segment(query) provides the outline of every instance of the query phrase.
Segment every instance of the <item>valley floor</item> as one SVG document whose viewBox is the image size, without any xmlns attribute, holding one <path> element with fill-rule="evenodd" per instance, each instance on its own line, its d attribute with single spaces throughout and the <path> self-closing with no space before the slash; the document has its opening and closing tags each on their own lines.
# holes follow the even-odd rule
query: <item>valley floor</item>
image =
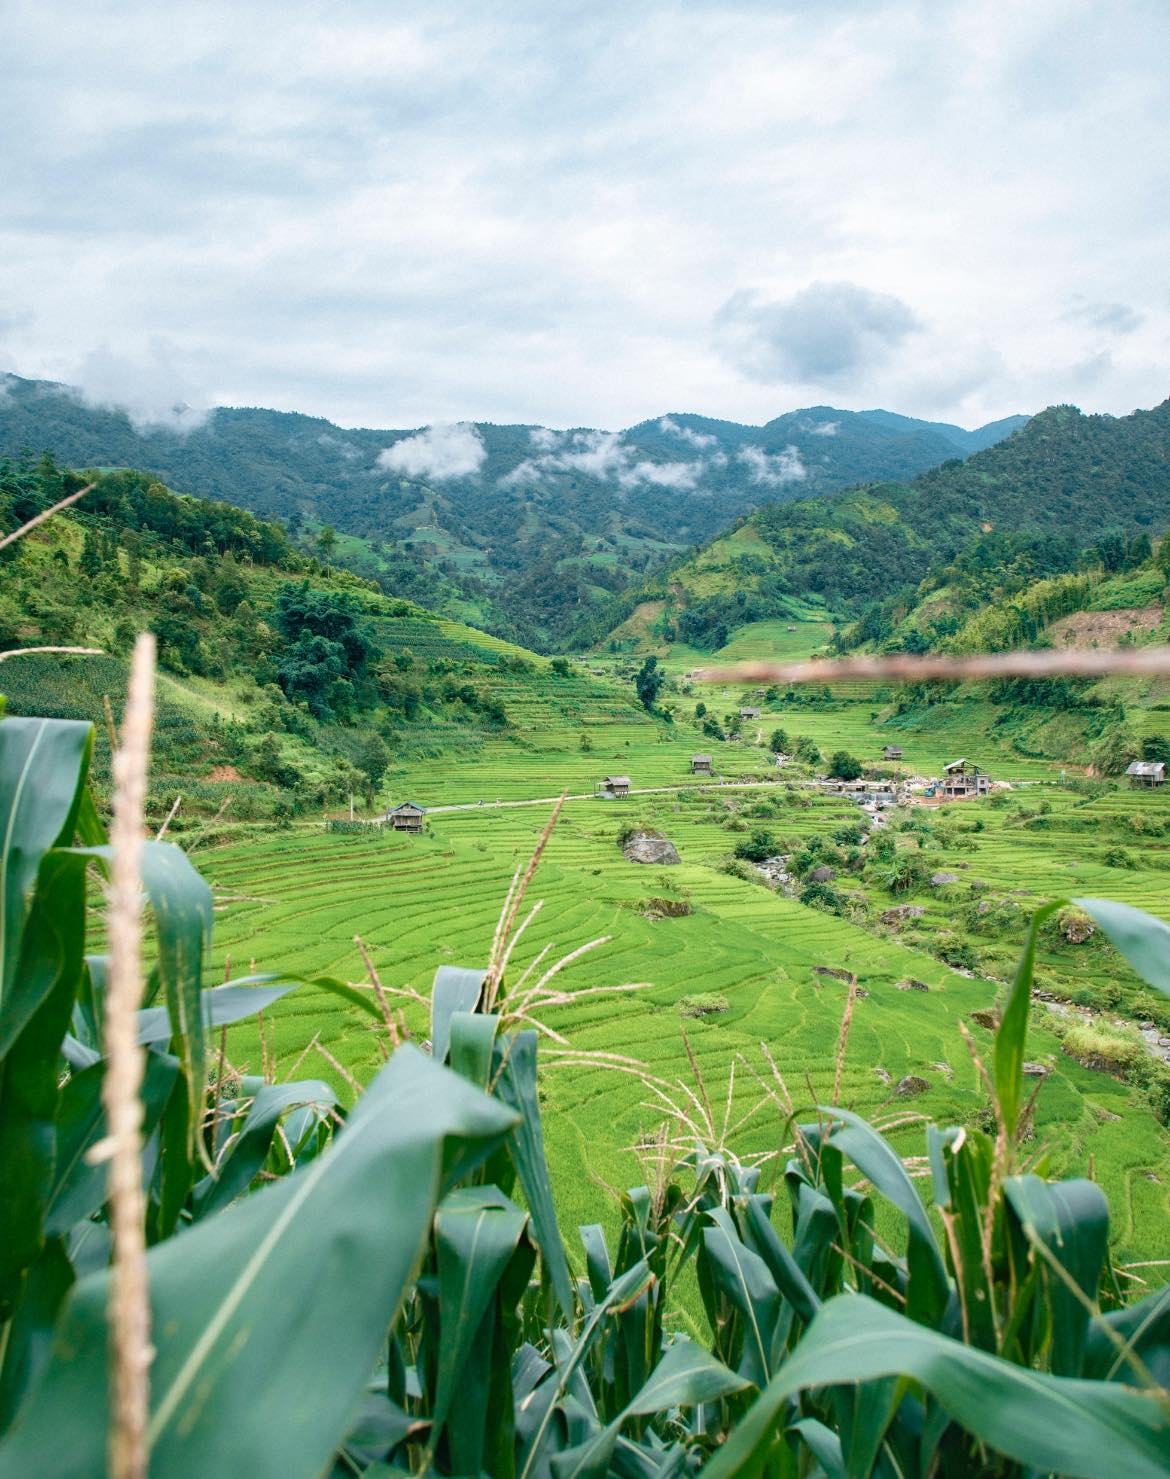
<svg viewBox="0 0 1170 1479">
<path fill-rule="evenodd" d="M 583 798 L 568 801 L 530 896 L 545 903 L 515 953 L 513 977 L 548 946 L 550 960 L 603 936 L 606 942 L 569 967 L 560 979 L 567 990 L 641 982 L 613 995 L 583 996 L 549 1013 L 547 1024 L 571 1043 L 572 1055 L 550 1040 L 543 1048 L 545 1121 L 566 1227 L 597 1214 L 597 1181 L 619 1188 L 642 1179 L 634 1150 L 664 1118 L 662 1100 L 630 1066 L 607 1068 L 583 1055 L 598 1051 L 635 1058 L 680 1100 L 679 1079 L 692 1080 L 681 1035 L 686 1031 L 718 1124 L 728 1112 L 733 1145 L 743 1153 L 774 1154 L 786 1141 L 783 1116 L 767 1096 L 774 1083 L 761 1044 L 772 1053 L 798 1107 L 830 1102 L 845 984 L 816 967 L 856 972 L 861 986 L 845 1061 L 841 1101 L 868 1115 L 903 1109 L 947 1123 L 975 1120 L 986 1101 L 959 1026 L 995 1001 L 995 982 L 957 972 L 928 952 L 933 938 L 969 915 L 981 973 L 1006 977 L 1032 908 L 1047 895 L 1073 893 L 1121 898 L 1170 918 L 1170 852 L 1161 833 L 1137 847 L 1137 868 L 1107 863 L 1110 839 L 1134 809 L 1170 823 L 1170 807 L 1161 795 L 1135 801 L 1126 791 L 1088 800 L 1053 785 L 1017 793 L 1004 808 L 981 803 L 947 808 L 942 841 L 928 841 L 932 863 L 955 869 L 956 884 L 913 898 L 926 912 L 899 937 L 878 912 L 898 902 L 863 880 L 842 880 L 864 924 L 813 909 L 720 869 L 745 826 L 766 825 L 795 843 L 854 821 L 858 810 L 845 799 L 810 797 L 770 784 L 778 815 L 759 824 L 741 817 L 759 791 L 652 794 L 617 803 Z M 283 961 L 359 982 L 364 974 L 353 937 L 362 936 L 386 984 L 427 993 L 437 965 L 485 963 L 500 903 L 516 866 L 526 860 L 546 819 L 542 806 L 470 806 L 434 813 L 422 837 L 299 829 L 205 852 L 201 864 L 221 898 L 216 970 L 279 969 Z M 1170 1141 L 1139 1092 L 1064 1055 L 1057 1035 L 1040 1021 L 1030 1036 L 1029 1056 L 1049 1066 L 1037 1104 L 1037 1139 L 1058 1169 L 1090 1165 L 1110 1196 L 1120 1254 L 1169 1258 Z M 268 1025 L 282 1073 L 316 1039 L 359 1081 L 379 1063 L 375 1043 L 354 1012 L 307 990 L 285 1000 Z M 1042 970 L 1074 986 L 1116 983 L 1128 975 L 1099 940 L 1078 950 L 1058 940 L 1047 946 Z M 674 840 L 683 862 L 672 868 L 628 864 L 617 847 L 618 830 L 633 822 L 651 824 Z M 261 1060 L 258 1033 L 249 1025 L 233 1032 L 230 1055 L 255 1069 Z M 976 896 L 996 900 L 996 935 L 979 936 L 971 912 Z M 923 1125 L 912 1121 L 893 1136 L 903 1155 L 922 1153 Z M 890 1096 L 903 1076 L 916 1075 L 930 1087 L 907 1105 Z M 686 999 L 701 994 L 722 998 L 723 1010 L 696 1020 Z M 426 1035 L 426 1010 L 411 1002 L 405 1014 L 415 1034 Z M 691 908 L 684 917 L 660 917 L 662 899 Z M 991 1034 L 971 1025 L 977 1047 L 987 1052 Z M 979 819 L 981 833 L 955 830 Z M 338 1077 L 322 1059 L 314 1071 Z"/>
</svg>

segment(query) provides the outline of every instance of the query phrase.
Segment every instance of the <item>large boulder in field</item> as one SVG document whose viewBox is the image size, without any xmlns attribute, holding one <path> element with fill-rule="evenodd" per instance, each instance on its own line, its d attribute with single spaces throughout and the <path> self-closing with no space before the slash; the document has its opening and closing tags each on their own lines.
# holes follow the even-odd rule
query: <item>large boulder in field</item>
<svg viewBox="0 0 1170 1479">
<path fill-rule="evenodd" d="M 880 923 L 898 926 L 907 920 L 925 916 L 925 907 L 921 905 L 901 905 L 885 910 L 880 916 Z"/>
<path fill-rule="evenodd" d="M 929 1090 L 930 1084 L 922 1078 L 915 1075 L 907 1075 L 898 1082 L 893 1091 L 895 1097 L 902 1098 L 913 1098 Z"/>
<path fill-rule="evenodd" d="M 623 856 L 629 861 L 642 864 L 675 865 L 680 864 L 680 857 L 674 845 L 662 834 L 646 830 L 632 832 L 622 845 Z"/>
<path fill-rule="evenodd" d="M 943 887 L 957 882 L 957 874 L 941 871 L 933 874 L 930 879 L 930 883 L 932 887 Z"/>
<path fill-rule="evenodd" d="M 811 870 L 807 877 L 807 882 L 824 884 L 834 881 L 836 877 L 835 869 L 827 865 L 821 865 Z"/>
</svg>

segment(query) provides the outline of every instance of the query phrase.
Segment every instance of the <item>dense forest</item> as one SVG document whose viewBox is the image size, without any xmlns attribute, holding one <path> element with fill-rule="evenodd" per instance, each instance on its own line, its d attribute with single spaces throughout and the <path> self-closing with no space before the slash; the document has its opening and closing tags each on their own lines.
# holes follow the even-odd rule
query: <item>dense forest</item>
<svg viewBox="0 0 1170 1479">
<path fill-rule="evenodd" d="M 1005 436 L 1025 418 L 1011 418 L 973 432 L 878 411 L 853 413 L 822 406 L 785 414 L 760 427 L 689 415 L 670 415 L 617 432 L 479 423 L 434 436 L 416 431 L 341 428 L 323 419 L 260 409 L 218 409 L 185 431 L 135 424 L 120 410 L 86 404 L 63 386 L 9 377 L 0 386 L 0 456 L 49 451 L 61 465 L 141 468 L 171 486 L 285 522 L 299 545 L 348 566 L 383 588 L 542 651 L 563 648 L 573 632 L 677 556 L 765 502 L 832 493 L 864 479 L 903 479 Z"/>
<path fill-rule="evenodd" d="M 788 613 L 794 597 L 821 599 L 831 611 L 861 617 L 870 606 L 879 608 L 856 629 L 860 641 L 888 636 L 910 607 L 933 590 L 956 583 L 967 590 L 962 611 L 1029 581 L 1099 563 L 1108 571 L 1141 562 L 1170 522 L 1170 401 L 1122 418 L 1084 414 L 1069 405 L 1051 408 L 1006 439 L 964 461 L 954 458 L 906 483 L 871 483 L 826 497 L 764 506 L 697 555 L 678 563 L 636 597 L 666 599 L 677 636 L 709 651 L 722 644 L 737 624 Z M 937 635 L 953 635 L 961 615 L 949 609 L 939 614 L 952 626 Z M 633 601 L 623 610 L 614 603 L 608 613 L 616 625 Z"/>
</svg>

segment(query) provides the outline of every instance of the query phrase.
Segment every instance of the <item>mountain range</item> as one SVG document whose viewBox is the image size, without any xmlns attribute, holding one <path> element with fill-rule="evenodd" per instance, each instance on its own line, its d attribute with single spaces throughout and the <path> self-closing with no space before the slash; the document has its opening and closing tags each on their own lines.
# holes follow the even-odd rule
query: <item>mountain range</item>
<svg viewBox="0 0 1170 1479">
<path fill-rule="evenodd" d="M 217 408 L 201 418 L 176 416 L 185 425 L 136 423 L 124 409 L 92 404 L 65 385 L 10 376 L 0 381 L 0 457 L 50 451 L 60 465 L 139 468 L 187 494 L 227 501 L 262 516 L 282 519 L 302 542 L 323 540 L 327 552 L 394 594 L 407 596 L 540 650 L 553 649 L 589 626 L 590 615 L 758 506 L 818 498 L 862 482 L 901 480 L 991 446 L 1024 424 L 1027 417 L 1010 417 L 972 431 L 880 410 L 852 412 L 822 405 L 789 412 L 759 427 L 683 413 L 665 415 L 619 431 L 473 423 L 410 429 L 346 429 L 317 417 L 255 408 Z"/>
<path fill-rule="evenodd" d="M 745 622 L 788 616 L 810 602 L 827 615 L 856 617 L 872 604 L 891 599 L 904 607 L 919 585 L 936 591 L 948 582 L 948 567 L 959 561 L 966 569 L 1039 578 L 1079 568 L 1087 551 L 1104 538 L 1123 544 L 1160 535 L 1170 526 L 1170 401 L 1126 416 L 1087 415 L 1067 404 L 1048 408 L 1006 438 L 964 460 L 950 460 L 906 482 L 869 482 L 821 497 L 769 503 L 647 583 L 637 600 L 631 594 L 610 607 L 619 641 L 645 642 L 647 614 L 651 614 L 660 634 L 671 632 L 701 650 L 719 647 Z M 642 619 L 630 629 L 619 623 L 640 607 Z"/>
</svg>

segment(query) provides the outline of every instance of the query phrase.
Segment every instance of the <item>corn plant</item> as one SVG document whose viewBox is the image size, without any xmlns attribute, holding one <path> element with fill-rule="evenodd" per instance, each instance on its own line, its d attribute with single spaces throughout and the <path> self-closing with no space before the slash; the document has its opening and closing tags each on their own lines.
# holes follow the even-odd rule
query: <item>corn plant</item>
<svg viewBox="0 0 1170 1479">
<path fill-rule="evenodd" d="M 996 1131 L 926 1127 L 927 1196 L 879 1130 L 838 1105 L 794 1107 L 776 1071 L 777 1156 L 764 1167 L 742 1161 L 702 1107 L 703 1087 L 657 1088 L 673 1119 L 654 1138 L 655 1173 L 622 1196 L 616 1240 L 592 1223 L 567 1244 L 558 1222 L 537 1097 L 539 1006 L 559 999 L 550 977 L 508 979 L 527 873 L 515 883 L 484 970 L 439 969 L 430 997 L 430 1052 L 406 1042 L 387 990 L 318 978 L 313 984 L 368 1017 L 387 1061 L 347 1113 L 327 1082 L 235 1073 L 223 1032 L 306 984 L 293 973 L 205 986 L 212 896 L 184 853 L 168 843 L 143 843 L 140 875 L 153 926 L 153 960 L 139 1012 L 142 1218 L 149 1303 L 149 1402 L 138 1468 L 163 1477 L 485 1475 L 507 1479 L 878 1476 L 1059 1474 L 1150 1479 L 1170 1469 L 1170 1294 L 1129 1301 L 1108 1255 L 1108 1207 L 1091 1180 L 1053 1181 L 1025 1137 L 1024 1044 L 1039 913 L 1005 1003 L 986 1080 Z M 6 718 L 0 729 L 0 1479 L 103 1474 L 117 1402 L 109 1334 L 111 1193 L 105 1165 L 109 966 L 90 939 L 86 889 L 109 874 L 112 853 L 86 783 L 94 735 L 80 722 Z M 1078 900 L 1149 984 L 1170 993 L 1170 929 L 1120 904 Z M 670 1332 L 683 1289 L 699 1291 L 693 1340 Z M 905 1233 L 892 1245 L 878 1234 L 878 1202 L 891 1204 Z"/>
</svg>

